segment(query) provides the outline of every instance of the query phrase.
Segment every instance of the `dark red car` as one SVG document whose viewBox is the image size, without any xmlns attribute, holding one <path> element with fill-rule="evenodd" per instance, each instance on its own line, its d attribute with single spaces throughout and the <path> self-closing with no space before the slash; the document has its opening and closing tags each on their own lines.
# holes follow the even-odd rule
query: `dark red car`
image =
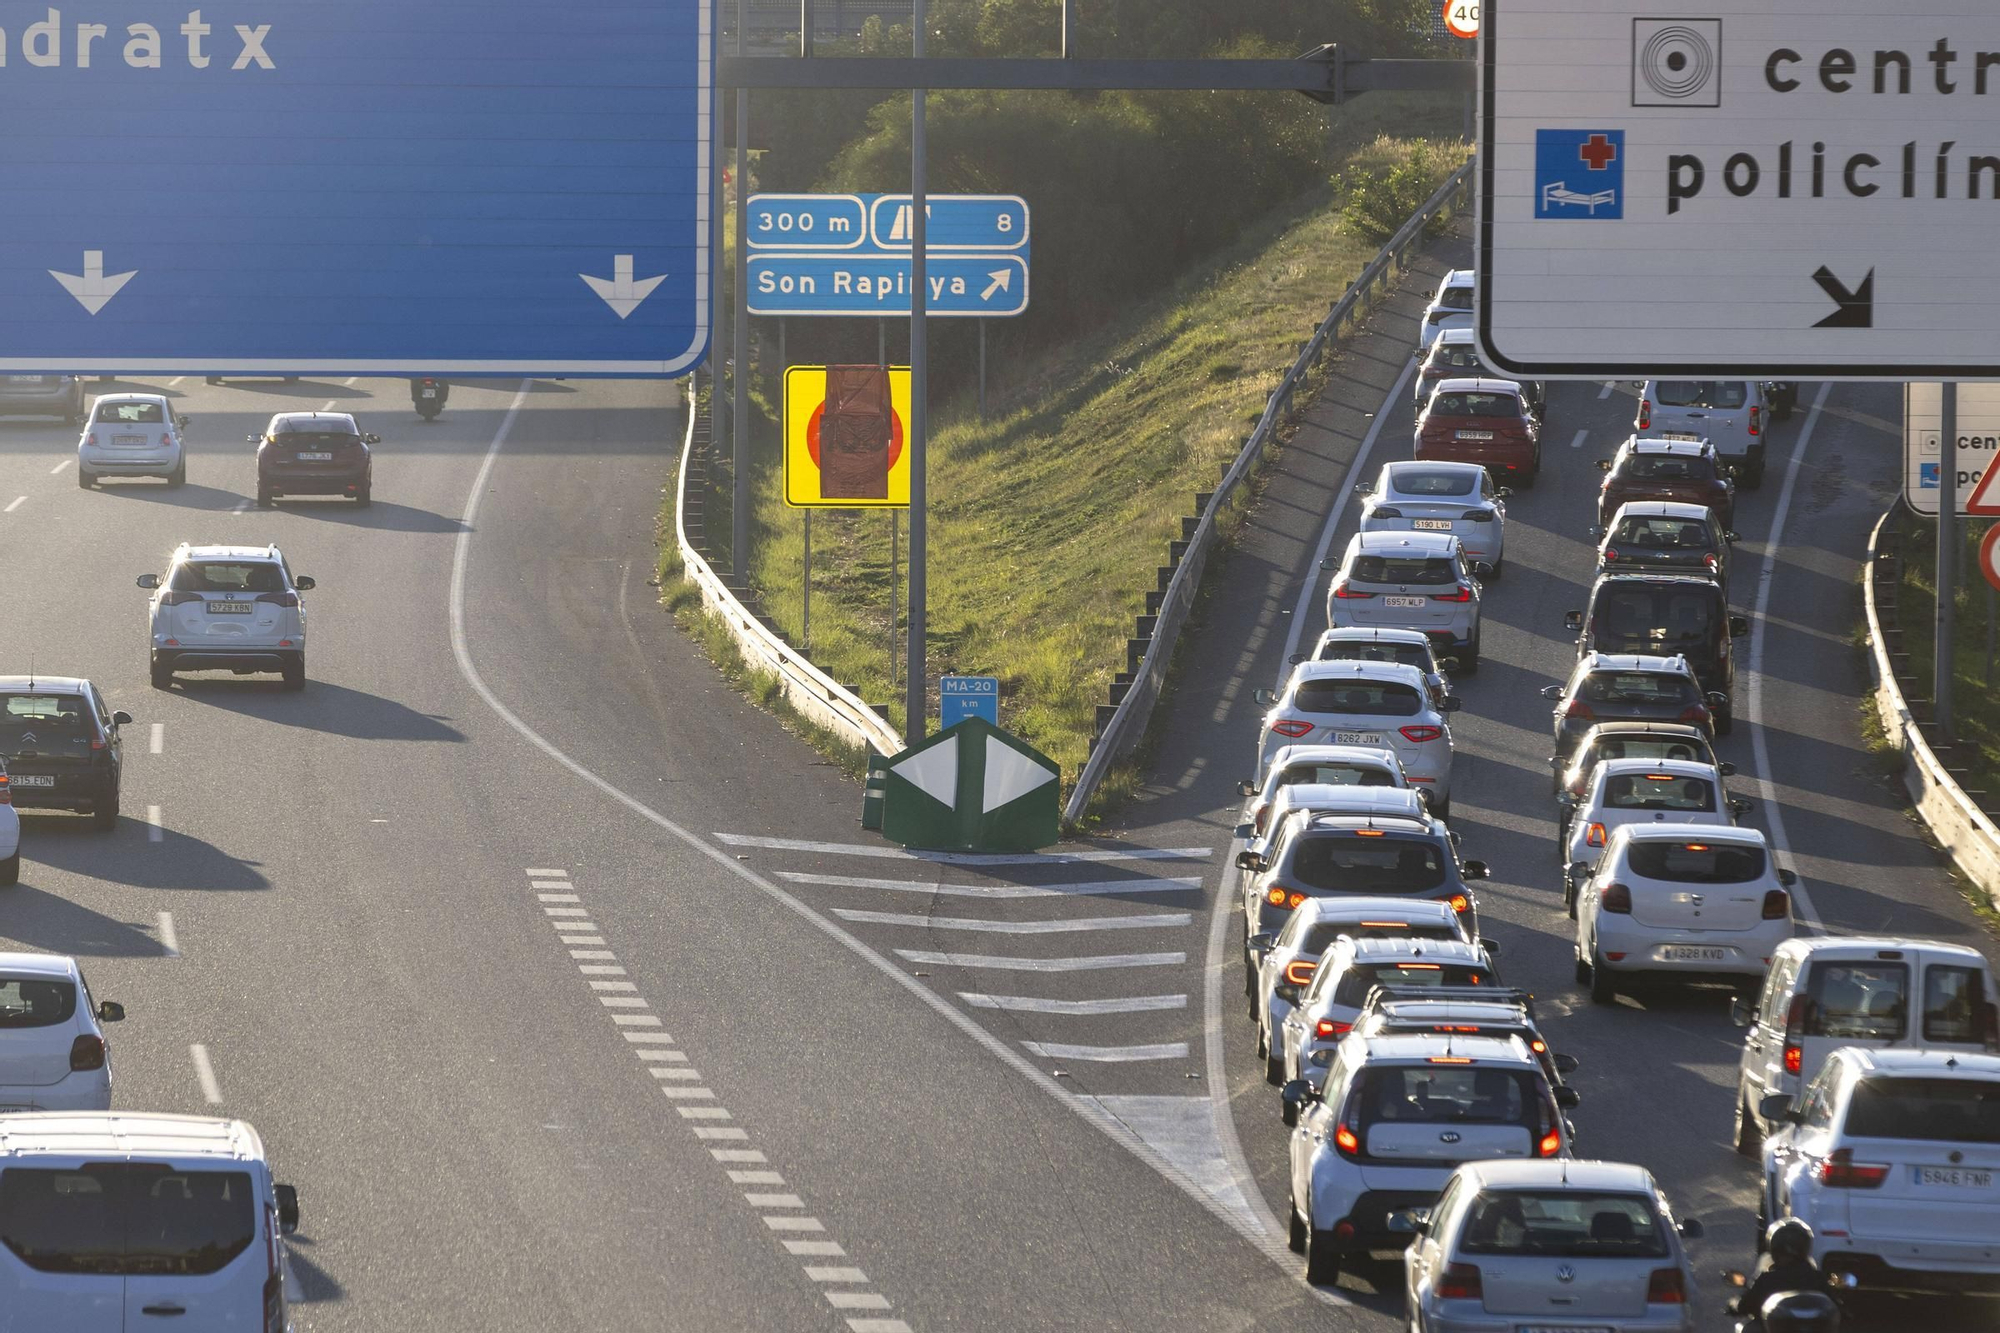
<svg viewBox="0 0 2000 1333">
<path fill-rule="evenodd" d="M 1726 530 L 1733 525 L 1735 486 L 1727 468 L 1720 463 L 1712 447 L 1705 441 L 1649 440 L 1630 436 L 1613 458 L 1600 460 L 1599 466 L 1608 474 L 1601 486 L 1598 507 L 1598 527 L 1607 528 L 1621 505 L 1629 502 L 1656 501 L 1698 505 L 1712 510 Z"/>
<path fill-rule="evenodd" d="M 344 496 L 365 507 L 372 502 L 372 445 L 380 442 L 380 436 L 362 433 L 351 414 L 323 412 L 298 412 L 274 414 L 263 433 L 250 435 L 248 441 L 257 445 L 257 502 L 267 508 L 280 496 Z"/>
<path fill-rule="evenodd" d="M 1495 479 L 1533 487 L 1540 468 L 1540 427 L 1520 383 L 1483 377 L 1441 380 L 1416 422 L 1415 458 L 1472 463 L 1485 466 Z"/>
</svg>

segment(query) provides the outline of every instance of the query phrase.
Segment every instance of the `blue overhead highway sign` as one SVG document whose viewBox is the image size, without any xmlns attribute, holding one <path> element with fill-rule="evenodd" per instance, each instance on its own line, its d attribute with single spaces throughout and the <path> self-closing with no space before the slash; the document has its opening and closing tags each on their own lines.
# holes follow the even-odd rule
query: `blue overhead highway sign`
<svg viewBox="0 0 2000 1333">
<path fill-rule="evenodd" d="M 646 5 L 558 5 L 545 0 L 487 0 L 474 9 L 386 0 L 309 5 L 241 0 L 168 10 L 149 0 L 93 0 L 86 11 L 11 4 L 0 22 L 0 180 L 0 372 L 672 375 L 691 369 L 707 350 L 713 6 L 705 0 L 658 0 Z"/>
<path fill-rule="evenodd" d="M 868 198 L 881 196 L 786 194 L 752 195 L 746 220 L 750 250 L 823 251 L 864 249 L 869 246 Z"/>
<path fill-rule="evenodd" d="M 932 195 L 927 198 L 927 252 L 1027 252 L 1029 237 L 1029 211 L 1026 202 L 1018 196 L 982 195 Z M 868 195 L 871 239 L 877 248 L 894 252 L 911 252 L 911 196 L 907 194 Z"/>
<path fill-rule="evenodd" d="M 874 254 L 752 254 L 748 256 L 748 310 L 755 315 L 908 315 L 912 304 L 911 257 Z M 943 317 L 1013 316 L 1022 313 L 1028 306 L 1028 263 L 1019 255 L 929 255 L 926 313 Z"/>
<path fill-rule="evenodd" d="M 910 194 L 772 194 L 751 196 L 746 214 L 749 243 L 749 313 L 760 315 L 907 315 L 911 305 L 912 205 Z M 1025 200 L 1013 195 L 932 195 L 927 197 L 928 313 L 948 317 L 1005 317 L 1024 313 L 1028 302 L 1029 210 Z"/>
</svg>

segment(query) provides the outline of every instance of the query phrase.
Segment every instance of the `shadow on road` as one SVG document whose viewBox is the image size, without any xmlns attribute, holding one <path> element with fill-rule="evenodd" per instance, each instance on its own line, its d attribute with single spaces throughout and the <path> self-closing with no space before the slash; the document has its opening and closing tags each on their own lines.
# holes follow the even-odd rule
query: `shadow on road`
<svg viewBox="0 0 2000 1333">
<path fill-rule="evenodd" d="M 0 889 L 0 940 L 10 941 L 29 949 L 86 957 L 163 957 L 166 951 L 157 939 L 143 927 L 111 918 L 66 899 L 25 884 Z M 33 881 L 35 866 L 24 863 L 23 880 Z"/>
<path fill-rule="evenodd" d="M 268 889 L 270 884 L 253 863 L 241 860 L 200 839 L 166 828 L 160 830 L 160 841 L 148 844 L 150 825 L 127 814 L 113 831 L 98 831 L 89 817 L 25 810 L 22 821 L 23 878 L 33 883 L 32 862 L 112 884 L 151 889 L 238 891 Z"/>
<path fill-rule="evenodd" d="M 275 677 L 236 678 L 225 676 L 194 675 L 176 678 L 175 687 L 189 699 L 271 723 L 355 739 L 464 742 L 465 735 L 440 717 L 421 713 L 393 700 L 327 682 L 309 680 L 304 693 L 288 692 Z"/>
</svg>

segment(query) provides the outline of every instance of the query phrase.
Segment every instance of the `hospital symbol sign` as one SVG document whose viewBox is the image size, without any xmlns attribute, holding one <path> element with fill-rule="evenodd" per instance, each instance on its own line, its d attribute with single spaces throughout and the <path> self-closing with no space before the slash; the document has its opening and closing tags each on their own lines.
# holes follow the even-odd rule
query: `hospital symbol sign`
<svg viewBox="0 0 2000 1333">
<path fill-rule="evenodd" d="M 1624 130 L 1537 129 L 1536 138 L 1535 218 L 1614 220 L 1622 219 L 1624 198 L 1625 138 Z"/>
</svg>

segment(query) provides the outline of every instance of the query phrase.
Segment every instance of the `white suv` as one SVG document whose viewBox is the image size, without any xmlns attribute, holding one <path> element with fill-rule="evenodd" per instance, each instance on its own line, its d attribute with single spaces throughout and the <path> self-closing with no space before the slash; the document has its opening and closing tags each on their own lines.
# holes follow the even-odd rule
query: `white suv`
<svg viewBox="0 0 2000 1333">
<path fill-rule="evenodd" d="M 155 476 L 163 478 L 174 488 L 186 483 L 186 461 L 181 430 L 189 424 L 189 418 L 175 414 L 171 401 L 159 393 L 122 393 L 97 396 L 78 444 L 78 484 L 90 490 L 102 476 Z"/>
<path fill-rule="evenodd" d="M 301 690 L 305 683 L 306 614 L 301 594 L 315 587 L 314 579 L 294 575 L 277 547 L 195 546 L 183 544 L 174 551 L 166 573 L 140 575 L 136 585 L 154 592 L 151 604 L 151 683 L 157 688 L 168 688 L 176 671 L 227 669 L 240 676 L 260 672 L 281 672 L 286 689 Z"/>
</svg>

